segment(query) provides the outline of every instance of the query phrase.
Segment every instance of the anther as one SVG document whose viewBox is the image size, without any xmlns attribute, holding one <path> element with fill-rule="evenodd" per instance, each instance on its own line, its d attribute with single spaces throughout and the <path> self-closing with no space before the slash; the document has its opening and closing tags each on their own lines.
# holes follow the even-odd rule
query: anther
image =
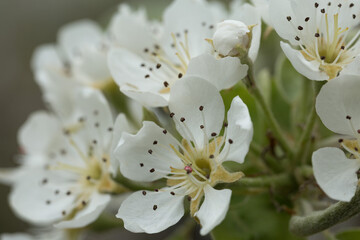
<svg viewBox="0 0 360 240">
<path fill-rule="evenodd" d="M 179 79 L 183 77 L 183 74 L 181 73 L 179 73 L 178 76 Z"/>
<path fill-rule="evenodd" d="M 176 114 L 172 112 L 172 114 L 171 112 L 169 116 L 171 117 L 169 118 L 174 118 L 172 117 Z"/>
<path fill-rule="evenodd" d="M 214 131 L 212 134 L 211 132 L 211 136 L 214 137 L 217 135 Z"/>
<path fill-rule="evenodd" d="M 358 149 L 356 146 L 354 149 L 357 153 Z"/>
<path fill-rule="evenodd" d="M 50 199 L 49 201 L 48 199 L 46 202 L 47 205 L 50 205 L 51 203 Z"/>
<path fill-rule="evenodd" d="M 66 211 L 62 211 L 62 215 L 65 216 L 66 215 Z"/>
<path fill-rule="evenodd" d="M 343 139 L 339 139 L 338 142 L 341 143 L 343 142 Z"/>
<path fill-rule="evenodd" d="M 173 192 L 173 191 L 169 193 L 174 196 L 176 194 Z"/>
<path fill-rule="evenodd" d="M 341 46 L 341 49 L 344 50 L 345 48 L 345 46 Z"/>
<path fill-rule="evenodd" d="M 149 154 L 152 154 L 153 152 L 150 148 L 148 151 Z"/>
<path fill-rule="evenodd" d="M 188 201 L 191 201 L 192 199 L 189 195 L 187 198 Z"/>
<path fill-rule="evenodd" d="M 356 15 L 354 14 L 352 16 L 354 20 L 356 17 Z"/>
<path fill-rule="evenodd" d="M 147 195 L 146 191 L 142 191 L 142 193 L 145 197 L 146 193 Z"/>
<path fill-rule="evenodd" d="M 91 178 L 91 176 L 87 176 L 86 179 L 89 181 Z"/>
<path fill-rule="evenodd" d="M 144 51 L 146 53 L 150 50 L 147 48 L 145 48 Z"/>
<path fill-rule="evenodd" d="M 167 130 L 165 128 L 163 131 L 163 134 L 167 134 Z"/>
<path fill-rule="evenodd" d="M 170 84 L 166 81 L 163 82 L 163 83 L 165 87 L 168 87 L 169 85 Z"/>
<path fill-rule="evenodd" d="M 232 139 L 228 139 L 229 144 L 233 144 L 233 140 Z"/>
<path fill-rule="evenodd" d="M 291 21 L 292 17 L 291 19 L 291 16 L 288 16 L 286 17 L 288 21 Z"/>
<path fill-rule="evenodd" d="M 305 20 L 305 22 L 308 22 L 310 19 L 310 17 L 306 17 Z"/>
<path fill-rule="evenodd" d="M 145 78 L 149 78 L 151 76 L 148 74 L 143 77 Z"/>
<path fill-rule="evenodd" d="M 182 116 L 180 119 L 181 122 L 184 122 L 185 120 L 184 116 L 183 118 Z"/>
<path fill-rule="evenodd" d="M 102 160 L 105 164 L 107 162 L 107 158 L 103 157 Z"/>
<path fill-rule="evenodd" d="M 156 66 L 157 70 L 158 69 L 162 66 L 161 65 L 159 62 Z"/>
<path fill-rule="evenodd" d="M 154 189 L 155 192 L 159 192 L 159 190 L 158 189 Z"/>
<path fill-rule="evenodd" d="M 144 67 L 145 67 L 145 64 L 143 63 L 139 66 Z"/>
<path fill-rule="evenodd" d="M 97 144 L 97 140 L 93 140 L 93 142 L 92 140 L 93 144 Z"/>
<path fill-rule="evenodd" d="M 315 8 L 318 8 L 319 6 L 319 4 L 317 2 L 314 4 Z"/>
<path fill-rule="evenodd" d="M 354 3 L 352 3 L 348 6 L 351 8 L 354 7 Z"/>
<path fill-rule="evenodd" d="M 155 43 L 154 48 L 157 50 L 161 49 L 160 48 L 160 46 L 156 44 Z"/>
<path fill-rule="evenodd" d="M 325 8 L 321 9 L 321 13 L 325 13 L 325 9 L 323 9 Z"/>
<path fill-rule="evenodd" d="M 302 26 L 298 26 L 298 30 L 301 30 L 299 31 L 303 30 L 303 27 Z"/>
<path fill-rule="evenodd" d="M 204 125 L 200 125 L 200 129 L 204 129 Z"/>
<path fill-rule="evenodd" d="M 297 35 L 295 38 L 296 41 L 300 41 L 300 39 Z"/>
<path fill-rule="evenodd" d="M 228 127 L 228 123 L 226 122 L 224 122 L 223 126 L 226 127 Z"/>
<path fill-rule="evenodd" d="M 153 140 L 153 145 L 155 145 L 159 142 L 155 140 L 154 142 Z"/>
<path fill-rule="evenodd" d="M 142 163 L 140 163 L 140 167 L 143 167 L 145 165 Z"/>
<path fill-rule="evenodd" d="M 341 8 L 342 6 L 342 4 L 338 4 L 338 7 Z"/>
<path fill-rule="evenodd" d="M 157 205 L 154 205 L 153 208 L 154 212 L 157 208 Z"/>
<path fill-rule="evenodd" d="M 110 132 L 114 131 L 113 130 L 113 128 L 109 127 L 108 130 Z"/>
<path fill-rule="evenodd" d="M 321 60 L 325 60 L 327 58 L 325 56 L 321 56 L 320 58 Z"/>
<path fill-rule="evenodd" d="M 211 25 L 210 24 L 209 29 L 213 29 L 214 27 L 215 26 Z"/>
<path fill-rule="evenodd" d="M 43 179 L 42 182 L 42 184 L 45 184 L 49 181 L 47 179 Z"/>
<path fill-rule="evenodd" d="M 61 192 L 59 190 L 55 190 L 54 194 L 55 192 L 55 195 L 57 195 Z"/>
<path fill-rule="evenodd" d="M 99 127 L 99 123 L 97 121 L 94 125 L 95 127 Z"/>
<path fill-rule="evenodd" d="M 351 120 L 351 116 L 347 115 L 346 118 L 346 119 Z"/>
<path fill-rule="evenodd" d="M 186 165 L 184 168 L 184 169 L 188 175 L 189 174 L 192 173 L 193 169 L 192 169 L 191 165 Z"/>
<path fill-rule="evenodd" d="M 202 106 L 200 106 L 199 109 L 201 111 L 203 111 L 204 107 Z"/>
<path fill-rule="evenodd" d="M 153 168 L 149 170 L 150 173 L 154 173 L 155 171 L 155 169 Z"/>
<path fill-rule="evenodd" d="M 71 195 L 71 191 L 67 191 L 66 194 L 66 195 L 70 196 L 68 195 Z"/>
<path fill-rule="evenodd" d="M 215 158 L 214 157 L 214 155 L 212 154 L 208 157 L 211 159 Z"/>
<path fill-rule="evenodd" d="M 86 201 L 82 201 L 82 205 L 85 206 L 86 206 L 87 202 L 86 204 Z"/>
<path fill-rule="evenodd" d="M 319 33 L 315 33 L 315 37 L 317 38 L 321 36 L 320 35 Z"/>
</svg>

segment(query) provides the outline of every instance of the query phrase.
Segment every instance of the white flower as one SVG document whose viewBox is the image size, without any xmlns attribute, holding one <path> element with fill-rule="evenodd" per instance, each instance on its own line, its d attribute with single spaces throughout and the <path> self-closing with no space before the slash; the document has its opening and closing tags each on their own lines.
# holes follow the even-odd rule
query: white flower
<svg viewBox="0 0 360 240">
<path fill-rule="evenodd" d="M 111 199 L 110 193 L 121 193 L 126 189 L 112 180 L 111 175 L 117 172 L 113 171 L 118 168 L 116 161 L 112 161 L 112 150 L 120 138 L 122 131 L 130 129 L 124 115 L 119 115 L 114 124 L 110 108 L 107 102 L 100 92 L 90 89 L 84 89 L 76 93 L 78 99 L 74 102 L 78 120 L 71 125 L 64 126 L 62 120 L 49 113 L 39 112 L 31 116 L 20 132 L 20 143 L 24 152 L 21 178 L 13 183 L 10 195 L 10 204 L 18 216 L 34 224 L 45 224 L 54 223 L 57 228 L 77 228 L 85 226 L 97 219 Z"/>
<path fill-rule="evenodd" d="M 110 50 L 108 62 L 112 75 L 123 93 L 147 106 L 156 107 L 168 105 L 170 89 L 174 83 L 185 76 L 196 76 L 206 79 L 216 86 L 219 90 L 231 87 L 246 75 L 248 67 L 241 64 L 239 59 L 230 57 L 217 59 L 211 45 L 205 39 L 212 37 L 221 11 L 215 11 L 216 5 L 210 4 L 204 1 L 188 0 L 175 0 L 165 11 L 163 17 L 163 28 L 160 34 L 154 35 L 145 22 L 128 22 L 120 24 L 116 16 L 112 28 L 112 32 L 117 31 L 119 38 L 124 38 L 133 44 L 125 48 Z M 260 35 L 260 18 L 256 13 L 254 8 L 246 3 L 241 9 L 237 9 L 236 14 L 229 15 L 230 19 L 240 20 L 249 25 L 255 24 L 257 28 L 256 33 Z M 253 48 L 248 51 L 253 61 L 256 57 L 261 36 L 256 36 L 253 40 Z"/>
<path fill-rule="evenodd" d="M 137 191 L 124 201 L 119 210 L 117 217 L 122 218 L 126 229 L 133 232 L 155 233 L 161 231 L 178 222 L 184 213 L 183 202 L 185 195 L 191 203 L 190 207 L 191 215 L 199 220 L 202 226 L 201 234 L 205 235 L 209 232 L 223 220 L 228 210 L 231 194 L 231 189 L 217 190 L 213 188 L 217 183 L 224 182 L 228 183 L 236 181 L 244 175 L 240 172 L 230 173 L 221 164 L 226 161 L 243 162 L 249 148 L 253 133 L 252 123 L 246 106 L 239 97 L 234 98 L 227 114 L 227 123 L 223 123 L 225 111 L 223 102 L 217 88 L 204 79 L 193 77 L 186 77 L 181 81 L 176 82 L 171 90 L 169 106 L 171 112 L 170 116 L 176 124 L 176 128 L 182 137 L 181 142 L 170 133 L 151 122 L 145 122 L 142 128 L 136 135 L 124 134 L 115 152 L 115 156 L 120 160 L 120 170 L 123 175 L 131 180 L 149 182 L 163 178 L 167 179 L 167 186 L 154 192 L 148 191 Z M 199 209 L 203 196 L 205 197 L 204 201 Z"/>
<path fill-rule="evenodd" d="M 241 52 L 247 52 L 250 46 L 249 46 L 251 38 L 250 31 L 249 27 L 240 21 L 230 20 L 226 20 L 217 24 L 217 28 L 213 36 L 213 41 L 214 47 L 217 52 L 223 56 L 239 56 Z"/>
<path fill-rule="evenodd" d="M 289 41 L 295 48 L 286 43 L 281 42 L 281 46 L 285 54 L 297 71 L 306 77 L 312 80 L 329 80 L 335 78 L 340 72 L 356 74 L 360 73 L 358 66 L 359 64 L 359 45 L 357 42 L 359 34 L 354 28 L 358 25 L 358 20 L 360 16 L 360 5 L 357 1 L 343 0 L 318 0 L 312 1 L 308 0 L 304 1 L 288 0 L 270 0 L 270 15 L 274 28 L 281 37 Z"/>
<path fill-rule="evenodd" d="M 315 178 L 320 186 L 328 196 L 334 199 L 344 201 L 350 201 L 356 190 L 358 183 L 358 179 L 357 172 L 360 168 L 360 113 L 358 104 L 360 103 L 360 94 L 359 96 L 360 86 L 359 77 L 355 76 L 347 76 L 343 75 L 327 83 L 321 90 L 317 98 L 316 106 L 317 112 L 325 126 L 336 133 L 349 136 L 350 140 L 344 139 L 339 140 L 342 147 L 353 156 L 349 158 L 339 148 L 324 148 L 320 149 L 314 153 L 312 159 Z"/>
<path fill-rule="evenodd" d="M 32 230 L 33 234 L 19 233 L 4 233 L 0 235 L 0 240 L 50 240 L 48 239 L 55 240 L 60 240 L 73 239 L 70 232 L 65 230 L 54 229 L 49 227 L 45 227 L 47 228 L 33 229 Z M 84 238 L 80 236 L 76 236 L 77 238 L 75 239 L 82 239 Z"/>
<path fill-rule="evenodd" d="M 255 7 L 259 12 L 261 16 L 264 21 L 268 26 L 272 26 L 272 25 L 269 13 L 269 0 L 251 0 Z"/>
</svg>

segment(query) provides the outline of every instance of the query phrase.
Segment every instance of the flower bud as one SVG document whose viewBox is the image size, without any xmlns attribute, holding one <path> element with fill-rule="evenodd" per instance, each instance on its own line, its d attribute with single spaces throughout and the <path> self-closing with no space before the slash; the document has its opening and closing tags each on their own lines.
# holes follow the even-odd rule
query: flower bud
<svg viewBox="0 0 360 240">
<path fill-rule="evenodd" d="M 239 57 L 247 53 L 250 46 L 251 38 L 251 29 L 241 21 L 229 20 L 224 21 L 217 24 L 217 29 L 213 36 L 213 45 L 216 51 L 222 56 L 228 56 Z"/>
</svg>

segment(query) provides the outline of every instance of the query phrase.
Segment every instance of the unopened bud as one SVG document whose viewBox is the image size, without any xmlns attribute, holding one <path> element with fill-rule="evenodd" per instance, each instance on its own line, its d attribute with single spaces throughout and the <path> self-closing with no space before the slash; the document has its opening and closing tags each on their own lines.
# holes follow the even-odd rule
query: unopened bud
<svg viewBox="0 0 360 240">
<path fill-rule="evenodd" d="M 217 24 L 217 29 L 213 36 L 213 45 L 216 51 L 222 56 L 227 56 L 240 57 L 240 55 L 247 54 L 251 41 L 251 27 L 249 27 L 241 21 L 229 20 L 224 21 Z"/>
</svg>

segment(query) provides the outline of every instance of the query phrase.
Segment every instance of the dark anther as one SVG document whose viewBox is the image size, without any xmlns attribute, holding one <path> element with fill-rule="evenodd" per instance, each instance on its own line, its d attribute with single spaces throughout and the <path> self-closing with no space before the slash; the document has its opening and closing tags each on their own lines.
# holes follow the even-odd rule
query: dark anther
<svg viewBox="0 0 360 240">
<path fill-rule="evenodd" d="M 170 112 L 170 117 L 173 118 L 173 116 L 176 114 L 172 112 L 171 114 Z"/>
<path fill-rule="evenodd" d="M 174 192 L 170 192 L 171 195 L 175 195 L 175 193 Z"/>
<path fill-rule="evenodd" d="M 199 109 L 201 111 L 203 111 L 204 107 L 202 106 L 200 106 Z"/>
<path fill-rule="evenodd" d="M 151 76 L 148 74 L 143 77 L 148 78 Z"/>
<path fill-rule="evenodd" d="M 320 34 L 319 33 L 315 33 L 315 37 L 318 37 L 316 38 L 320 37 Z"/>
<path fill-rule="evenodd" d="M 146 195 L 146 191 L 142 191 L 142 194 L 145 196 Z"/>
<path fill-rule="evenodd" d="M 165 83 L 163 83 L 165 87 L 168 87 L 169 85 L 170 84 L 166 81 L 163 82 Z"/>
<path fill-rule="evenodd" d="M 204 129 L 204 125 L 200 125 L 200 129 Z"/>
<path fill-rule="evenodd" d="M 233 144 L 233 140 L 231 139 L 228 140 L 229 144 Z"/>
<path fill-rule="evenodd" d="M 153 167 L 151 170 L 150 168 L 150 173 L 156 172 L 155 171 L 155 169 Z"/>
<path fill-rule="evenodd" d="M 145 165 L 142 163 L 140 163 L 140 167 L 143 167 Z"/>
<path fill-rule="evenodd" d="M 212 134 L 211 132 L 211 136 L 214 137 L 217 135 L 214 131 Z"/>
<path fill-rule="evenodd" d="M 157 208 L 157 205 L 154 205 L 153 208 L 154 212 Z"/>
<path fill-rule="evenodd" d="M 148 151 L 149 154 L 152 154 L 153 152 L 150 148 Z"/>
<path fill-rule="evenodd" d="M 153 143 L 153 145 L 155 145 L 159 142 L 155 140 Z"/>
<path fill-rule="evenodd" d="M 296 41 L 299 41 L 300 39 L 297 35 L 295 38 Z"/>
<path fill-rule="evenodd" d="M 291 21 L 292 17 L 291 19 L 291 16 L 288 16 L 286 17 L 288 21 Z"/>
<path fill-rule="evenodd" d="M 351 120 L 351 116 L 347 115 L 346 118 L 346 119 Z"/>
<path fill-rule="evenodd" d="M 303 27 L 302 26 L 298 26 L 298 30 L 301 30 L 299 31 L 303 30 Z"/>
<path fill-rule="evenodd" d="M 185 120 L 184 116 L 183 118 L 182 116 L 180 119 L 181 122 L 184 122 Z"/>
<path fill-rule="evenodd" d="M 179 73 L 178 76 L 178 78 L 182 78 L 183 74 L 181 73 Z"/>
<path fill-rule="evenodd" d="M 158 69 L 162 66 L 161 65 L 159 62 L 156 66 L 157 70 Z"/>
<path fill-rule="evenodd" d="M 165 128 L 163 131 L 163 134 L 167 134 L 167 130 Z"/>
<path fill-rule="evenodd" d="M 308 22 L 310 19 L 310 17 L 306 17 L 305 20 L 305 22 Z"/>
</svg>

